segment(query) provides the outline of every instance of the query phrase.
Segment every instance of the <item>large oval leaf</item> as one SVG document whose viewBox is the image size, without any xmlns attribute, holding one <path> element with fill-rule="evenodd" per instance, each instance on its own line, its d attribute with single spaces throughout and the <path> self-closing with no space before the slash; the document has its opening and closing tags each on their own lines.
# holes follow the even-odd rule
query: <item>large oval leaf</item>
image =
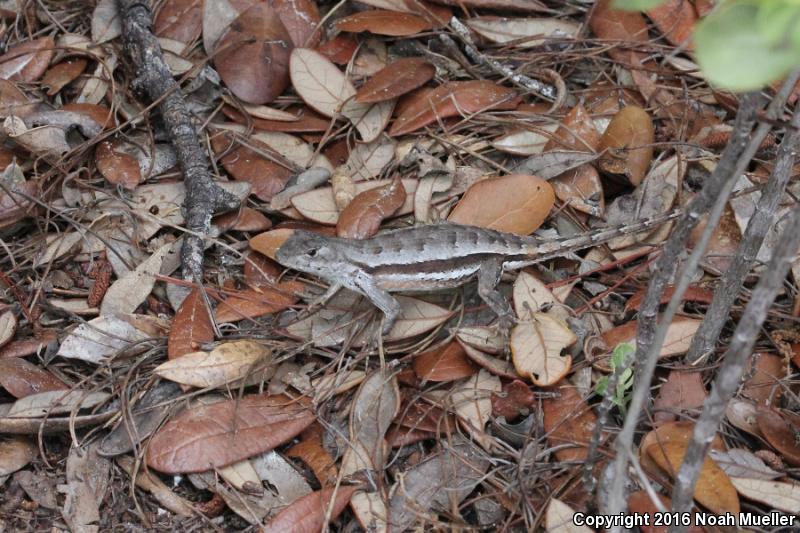
<svg viewBox="0 0 800 533">
<path fill-rule="evenodd" d="M 309 409 L 310 401 L 303 399 L 292 399 L 284 395 L 270 395 L 257 395 L 189 408 L 163 426 L 151 439 L 147 452 L 147 464 L 154 469 L 167 473 L 200 472 L 225 466 L 275 448 L 297 435 L 315 420 L 315 414 Z"/>
</svg>

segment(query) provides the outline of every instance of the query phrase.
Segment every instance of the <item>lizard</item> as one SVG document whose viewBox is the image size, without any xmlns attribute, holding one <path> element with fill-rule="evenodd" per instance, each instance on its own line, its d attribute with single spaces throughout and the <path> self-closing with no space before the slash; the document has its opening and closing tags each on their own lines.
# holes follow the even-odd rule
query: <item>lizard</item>
<svg viewBox="0 0 800 533">
<path fill-rule="evenodd" d="M 282 266 L 322 278 L 329 283 L 329 289 L 319 300 L 323 302 L 345 287 L 363 295 L 384 313 L 383 334 L 388 334 L 398 317 L 401 307 L 392 292 L 424 292 L 458 287 L 477 277 L 479 297 L 498 315 L 500 330 L 507 331 L 514 322 L 512 307 L 496 288 L 504 271 L 515 270 L 607 242 L 621 236 L 645 231 L 680 215 L 680 211 L 620 226 L 604 228 L 582 235 L 555 239 L 542 239 L 473 226 L 450 223 L 441 223 L 390 230 L 362 240 L 339 238 L 298 229 L 275 251 L 275 258 Z"/>
</svg>

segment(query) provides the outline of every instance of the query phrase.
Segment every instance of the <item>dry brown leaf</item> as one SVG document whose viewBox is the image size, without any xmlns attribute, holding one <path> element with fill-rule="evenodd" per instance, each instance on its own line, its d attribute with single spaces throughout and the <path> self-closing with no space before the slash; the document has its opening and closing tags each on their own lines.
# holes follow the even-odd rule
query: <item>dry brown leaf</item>
<svg viewBox="0 0 800 533">
<path fill-rule="evenodd" d="M 672 370 L 669 374 L 666 382 L 662 384 L 654 404 L 654 424 L 659 425 L 667 421 L 676 420 L 685 410 L 698 410 L 702 407 L 707 397 L 707 393 L 700 373 L 696 372 Z"/>
<path fill-rule="evenodd" d="M 467 380 L 454 388 L 449 397 L 456 413 L 471 435 L 482 445 L 487 437 L 483 432 L 492 412 L 492 398 L 495 393 L 499 393 L 502 388 L 501 379 L 482 369 Z"/>
<path fill-rule="evenodd" d="M 668 41 L 676 46 L 681 46 L 686 50 L 691 51 L 695 48 L 690 38 L 698 19 L 693 4 L 688 0 L 668 0 L 647 11 L 648 16 Z"/>
<path fill-rule="evenodd" d="M 550 40 L 564 41 L 568 39 L 574 38 L 580 28 L 580 24 L 573 21 L 551 18 L 525 18 L 491 17 L 474 17 L 466 21 L 467 25 L 478 34 L 494 43 L 503 44 L 515 42 L 513 46 L 520 48 L 536 47 L 546 43 Z"/>
<path fill-rule="evenodd" d="M 304 47 L 315 48 L 319 43 L 322 32 L 317 30 L 321 19 L 317 3 L 312 0 L 270 0 L 270 4 L 277 12 L 288 32 L 295 47 Z"/>
<path fill-rule="evenodd" d="M 217 153 L 228 152 L 221 159 L 224 168 L 234 179 L 251 184 L 251 193 L 261 200 L 268 201 L 276 194 L 281 191 L 292 176 L 292 171 L 284 166 L 265 157 L 249 147 L 241 145 L 227 151 L 230 145 L 225 136 L 212 136 L 212 146 Z"/>
<path fill-rule="evenodd" d="M 763 405 L 775 405 L 779 404 L 783 389 L 779 382 L 786 377 L 787 368 L 784 360 L 777 355 L 762 353 L 755 353 L 750 360 L 750 371 L 745 374 L 749 376 L 742 389 L 742 395 L 753 400 L 757 403 Z"/>
<path fill-rule="evenodd" d="M 619 111 L 612 119 L 605 131 L 599 143 L 598 150 L 605 153 L 599 163 L 602 170 L 614 174 L 625 175 L 632 185 L 636 186 L 641 183 L 648 171 L 653 154 L 654 128 L 652 120 L 645 110 L 637 106 L 627 106 Z"/>
<path fill-rule="evenodd" d="M 305 103 L 318 112 L 329 117 L 335 117 L 340 114 L 344 103 L 356 94 L 355 89 L 345 76 L 328 58 L 316 51 L 305 48 L 296 48 L 291 55 L 289 68 L 293 86 Z"/>
<path fill-rule="evenodd" d="M 694 496 L 699 503 L 716 514 L 731 513 L 737 517 L 740 509 L 737 492 L 730 479 L 725 472 L 709 457 L 705 457 L 695 489 Z M 682 442 L 666 442 L 659 444 L 654 444 L 646 449 L 647 454 L 669 475 L 674 479 L 682 463 L 686 450 L 687 444 Z"/>
<path fill-rule="evenodd" d="M 731 481 L 740 495 L 744 497 L 764 504 L 771 508 L 777 509 L 790 514 L 797 514 L 797 510 L 800 509 L 800 486 L 796 483 L 763 480 L 748 478 L 736 477 L 732 477 Z M 790 515 L 785 518 L 792 518 Z M 792 525 L 788 523 L 784 525 Z"/>
<path fill-rule="evenodd" d="M 452 381 L 473 375 L 477 370 L 467 357 L 461 344 L 456 341 L 452 341 L 447 344 L 438 348 L 421 353 L 414 358 L 413 367 L 415 373 L 421 379 L 436 382 Z"/>
<path fill-rule="evenodd" d="M 394 99 L 407 93 L 423 85 L 434 77 L 436 71 L 434 66 L 422 58 L 403 58 L 391 63 L 374 75 L 364 83 L 355 95 L 355 101 L 365 103 L 375 103 Z"/>
<path fill-rule="evenodd" d="M 268 231 L 250 239 L 250 247 L 254 250 L 264 255 L 275 261 L 275 254 L 278 248 L 294 233 L 294 229 L 282 228 Z"/>
<path fill-rule="evenodd" d="M 213 224 L 218 227 L 223 231 L 262 232 L 268 230 L 272 227 L 272 222 L 261 212 L 249 207 L 244 207 L 237 211 L 229 212 L 214 218 Z"/>
<path fill-rule="evenodd" d="M 736 252 L 741 241 L 741 232 L 736 220 L 735 212 L 730 205 L 726 205 L 721 218 L 713 233 L 703 259 L 704 264 L 719 272 L 725 272 L 730 266 L 733 256 Z M 707 224 L 708 217 L 703 215 L 690 234 L 687 244 L 691 248 L 697 245 Z"/>
<path fill-rule="evenodd" d="M 215 347 L 210 353 L 201 351 L 184 354 L 179 357 L 163 363 L 154 369 L 155 373 L 164 378 L 184 385 L 188 385 L 200 388 L 217 388 L 244 378 L 264 365 L 271 355 L 270 349 L 253 341 L 243 340 L 225 343 Z"/>
<path fill-rule="evenodd" d="M 688 350 L 694 335 L 701 324 L 701 320 L 684 317 L 678 317 L 668 326 L 666 336 L 659 357 L 664 358 L 682 354 Z M 635 320 L 604 332 L 600 337 L 609 352 L 621 343 L 635 344 L 635 339 L 637 324 Z M 599 364 L 606 365 L 608 361 L 600 360 Z"/>
<path fill-rule="evenodd" d="M 256 289 L 247 289 L 227 296 L 218 306 L 216 310 L 215 318 L 218 323 L 235 322 L 246 319 L 253 319 L 268 314 L 276 313 L 294 304 L 297 300 L 296 291 L 302 290 L 303 285 L 293 281 L 285 281 L 274 287 L 263 286 Z"/>
<path fill-rule="evenodd" d="M 202 32 L 203 0 L 169 0 L 162 5 L 155 18 L 153 31 L 158 37 L 170 39 L 188 44 L 196 40 Z"/>
<path fill-rule="evenodd" d="M 62 390 L 66 390 L 68 386 L 49 372 L 21 358 L 0 357 L 0 385 L 10 394 L 16 398 L 21 398 L 43 392 Z"/>
<path fill-rule="evenodd" d="M 444 118 L 459 116 L 467 116 L 486 111 L 496 111 L 514 109 L 520 101 L 515 91 L 486 80 L 468 81 L 449 82 L 429 91 L 422 92 L 401 110 L 398 110 L 398 116 L 389 131 L 390 135 L 397 136 L 417 130 Z"/>
<path fill-rule="evenodd" d="M 518 275 L 513 287 L 513 300 L 515 312 L 518 319 L 522 321 L 528 321 L 532 320 L 535 314 L 547 310 L 552 306 L 560 303 L 546 285 L 531 273 L 523 270 Z"/>
<path fill-rule="evenodd" d="M 357 39 L 353 35 L 345 34 L 339 34 L 318 46 L 316 50 L 327 58 L 332 62 L 339 65 L 346 65 L 351 61 L 357 50 L 359 44 Z"/>
<path fill-rule="evenodd" d="M 290 448 L 286 452 L 287 457 L 297 458 L 301 460 L 310 467 L 323 488 L 327 488 L 335 485 L 338 474 L 337 463 L 327 450 L 324 448 L 322 438 L 322 429 L 318 424 L 314 424 L 303 433 L 301 441 Z"/>
<path fill-rule="evenodd" d="M 297 435 L 315 420 L 308 401 L 301 398 L 293 399 L 283 395 L 252 395 L 188 409 L 169 421 L 153 436 L 147 449 L 147 464 L 154 469 L 167 473 L 182 473 L 199 472 L 232 464 L 243 459 L 257 455 L 276 447 Z"/>
<path fill-rule="evenodd" d="M 336 204 L 333 189 L 329 187 L 322 187 L 294 196 L 291 200 L 292 206 L 308 220 L 322 224 L 336 225 L 341 213 Z M 402 179 L 402 184 L 406 194 L 405 203 L 394 213 L 395 217 L 413 212 L 413 201 L 418 183 L 417 179 Z M 357 195 L 366 191 L 387 186 L 391 184 L 393 180 L 386 179 L 382 180 L 359 181 L 355 183 L 355 191 Z"/>
<path fill-rule="evenodd" d="M 97 145 L 95 153 L 95 161 L 98 169 L 105 179 L 113 185 L 118 185 L 126 189 L 132 190 L 143 181 L 143 177 L 140 168 L 138 160 L 131 155 L 122 151 L 115 150 L 115 143 L 111 141 L 102 141 Z"/>
<path fill-rule="evenodd" d="M 4 436 L 0 441 L 0 477 L 6 476 L 19 470 L 35 459 L 38 453 L 38 448 L 34 442 L 28 437 L 20 436 Z"/>
<path fill-rule="evenodd" d="M 592 437 L 597 420 L 597 417 L 574 386 L 562 386 L 554 390 L 559 393 L 559 397 L 545 399 L 542 403 L 544 426 L 549 444 L 561 448 L 554 452 L 559 461 L 585 461 L 588 455 L 588 444 Z M 570 444 L 575 447 L 562 448 L 563 444 Z"/>
<path fill-rule="evenodd" d="M 559 382 L 569 371 L 571 367 L 572 357 L 560 355 L 562 350 L 576 342 L 577 338 L 573 332 L 561 321 L 549 315 L 542 313 L 533 313 L 530 322 L 523 322 L 516 325 L 511 332 L 510 345 L 514 365 L 519 375 L 530 379 L 539 386 L 550 386 Z"/>
<path fill-rule="evenodd" d="M 521 415 L 527 415 L 536 403 L 536 399 L 529 386 L 519 379 L 516 379 L 503 385 L 501 394 L 492 394 L 492 414 L 495 416 L 503 416 L 506 421 L 512 421 Z"/>
<path fill-rule="evenodd" d="M 15 315 L 11 310 L 7 310 L 7 311 L 0 313 L 0 348 L 6 345 L 14 336 L 17 328 L 18 322 Z"/>
<path fill-rule="evenodd" d="M 340 486 L 336 487 L 323 489 L 297 499 L 278 513 L 261 529 L 261 533 L 317 533 L 323 530 L 326 523 L 326 518 L 332 520 L 338 517 L 348 504 L 351 498 L 358 488 L 354 486 Z"/>
<path fill-rule="evenodd" d="M 538 177 L 524 174 L 512 174 L 503 177 L 481 180 L 470 187 L 448 217 L 449 222 L 471 225 L 527 236 L 540 226 L 548 216 L 555 201 L 555 195 L 550 184 Z"/>
<path fill-rule="evenodd" d="M 31 418 L 57 415 L 94 407 L 106 402 L 110 396 L 107 392 L 90 392 L 74 389 L 68 390 L 56 390 L 40 392 L 23 397 L 12 404 L 5 416 L 12 418 Z"/>
<path fill-rule="evenodd" d="M 406 192 L 401 181 L 398 177 L 385 186 L 368 190 L 361 193 L 354 198 L 341 213 L 337 222 L 337 236 L 344 238 L 357 239 L 363 239 L 373 236 L 378 230 L 382 221 L 395 213 L 402 207 L 406 200 Z"/>
<path fill-rule="evenodd" d="M 174 317 L 169 332 L 169 339 L 167 343 L 167 356 L 171 359 L 199 350 L 201 344 L 214 341 L 214 328 L 203 293 L 200 289 L 194 289 L 184 300 Z"/>
<path fill-rule="evenodd" d="M 590 533 L 593 531 L 584 525 L 576 525 L 575 520 L 577 511 L 556 497 L 552 497 L 549 502 L 546 510 L 544 519 L 547 533 Z"/>
<path fill-rule="evenodd" d="M 86 68 L 88 61 L 82 58 L 72 58 L 64 61 L 48 69 L 41 81 L 42 86 L 48 88 L 47 94 L 50 96 L 57 94 L 60 90 L 80 76 Z"/>
<path fill-rule="evenodd" d="M 292 47 L 291 37 L 275 10 L 265 3 L 254 5 L 239 15 L 229 28 L 228 32 L 219 40 L 214 58 L 214 63 L 221 77 L 233 94 L 247 103 L 260 104 L 272 101 L 282 93 L 288 84 L 289 78 L 289 57 Z"/>
<path fill-rule="evenodd" d="M 780 453 L 782 458 L 788 463 L 796 467 L 800 465 L 800 443 L 797 436 L 800 432 L 800 416 L 791 412 L 768 408 L 761 408 L 757 410 L 756 420 L 759 431 L 771 446 Z"/>
<path fill-rule="evenodd" d="M 29 83 L 37 81 L 45 72 L 54 54 L 55 44 L 52 38 L 47 37 L 29 40 L 12 47 L 0 57 L 0 78 L 5 80 L 18 81 Z"/>
<path fill-rule="evenodd" d="M 410 36 L 432 28 L 433 27 L 426 19 L 412 14 L 383 10 L 367 10 L 336 20 L 336 27 L 339 31 L 352 32 L 359 32 L 368 31 L 375 34 L 399 37 Z"/>
<path fill-rule="evenodd" d="M 91 39 L 94 44 L 100 44 L 104 42 L 112 40 L 121 35 L 121 20 L 118 10 L 116 0 L 99 0 L 92 15 L 91 26 Z"/>
<path fill-rule="evenodd" d="M 647 42 L 649 38 L 645 18 L 639 12 L 614 9 L 612 0 L 599 0 L 595 5 L 589 23 L 591 30 L 598 38 L 613 42 L 618 46 L 609 50 L 609 54 L 618 62 L 629 63 L 631 55 L 629 50 L 618 45 L 627 42 L 633 44 Z"/>
</svg>

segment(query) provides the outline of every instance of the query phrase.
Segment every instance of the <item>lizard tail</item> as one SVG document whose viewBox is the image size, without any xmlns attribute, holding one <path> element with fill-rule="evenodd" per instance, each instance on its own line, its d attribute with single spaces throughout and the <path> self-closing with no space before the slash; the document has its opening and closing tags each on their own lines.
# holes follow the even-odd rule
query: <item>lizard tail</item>
<svg viewBox="0 0 800 533">
<path fill-rule="evenodd" d="M 633 223 L 620 226 L 605 228 L 588 234 L 538 242 L 535 247 L 534 259 L 538 262 L 560 257 L 566 254 L 588 248 L 596 245 L 605 243 L 621 236 L 638 233 L 653 228 L 678 217 L 684 212 L 680 210 L 675 210 L 667 214 L 638 221 Z"/>
</svg>

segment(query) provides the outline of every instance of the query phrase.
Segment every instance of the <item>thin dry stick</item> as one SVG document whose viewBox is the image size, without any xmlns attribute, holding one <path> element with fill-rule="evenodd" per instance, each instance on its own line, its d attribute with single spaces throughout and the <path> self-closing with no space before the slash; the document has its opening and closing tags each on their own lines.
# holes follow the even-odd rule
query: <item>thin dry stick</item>
<svg viewBox="0 0 800 533">
<path fill-rule="evenodd" d="M 137 0 L 117 0 L 122 23 L 122 34 L 126 51 L 138 71 L 136 83 L 144 89 L 151 100 L 156 101 L 161 100 L 159 107 L 167 132 L 176 151 L 179 163 L 184 174 L 186 193 L 184 207 L 187 232 L 182 249 L 182 274 L 185 279 L 200 283 L 203 276 L 203 239 L 210 231 L 212 214 L 237 208 L 240 204 L 239 199 L 216 184 L 209 169 L 210 161 L 201 143 L 182 94 L 165 61 L 160 45 L 151 30 L 152 16 L 149 7 L 144 3 Z"/>
<path fill-rule="evenodd" d="M 672 511 L 688 511 L 691 505 L 695 485 L 710 444 L 725 413 L 727 404 L 736 392 L 754 346 L 772 303 L 781 289 L 800 244 L 800 207 L 794 207 L 766 270 L 753 291 L 751 298 L 736 329 L 730 346 L 726 352 L 709 396 L 699 420 L 694 429 L 691 441 L 678 474 L 672 496 Z M 686 527 L 672 527 L 669 532 L 682 533 Z"/>
<path fill-rule="evenodd" d="M 774 221 L 775 214 L 785 188 L 791 176 L 797 147 L 800 142 L 800 106 L 797 106 L 791 121 L 791 133 L 787 132 L 779 148 L 773 173 L 763 190 L 753 215 L 749 221 L 740 245 L 728 268 L 723 274 L 721 282 L 715 291 L 713 300 L 707 311 L 701 326 L 693 339 L 685 360 L 688 364 L 696 364 L 712 352 L 722 329 L 729 316 L 731 308 L 743 285 L 745 278 L 755 263 L 757 255 L 768 232 Z"/>
<path fill-rule="evenodd" d="M 482 65 L 507 78 L 517 85 L 523 88 L 550 100 L 556 100 L 559 95 L 555 87 L 521 74 L 516 73 L 513 69 L 479 52 L 470 34 L 468 27 L 461 22 L 458 18 L 454 16 L 450 20 L 450 26 L 457 35 L 461 38 L 464 43 L 464 48 L 467 55 L 475 63 Z"/>
<path fill-rule="evenodd" d="M 632 448 L 633 436 L 650 387 L 650 378 L 655 367 L 655 361 L 644 360 L 644 356 L 652 346 L 656 331 L 655 323 L 660 299 L 672 272 L 674 264 L 684 248 L 689 234 L 700 218 L 714 201 L 726 182 L 733 177 L 740 155 L 744 152 L 750 132 L 754 124 L 759 104 L 759 95 L 752 93 L 744 96 L 739 110 L 731 139 L 711 177 L 707 181 L 705 186 L 689 205 L 685 214 L 679 219 L 656 264 L 639 316 L 639 327 L 637 333 L 637 349 L 634 360 L 645 364 L 644 368 L 637 368 L 636 386 L 631 401 L 629 411 L 616 443 L 616 459 L 613 464 L 614 472 L 609 493 L 608 512 L 613 515 L 622 512 L 625 507 L 624 484 L 628 453 Z"/>
</svg>

